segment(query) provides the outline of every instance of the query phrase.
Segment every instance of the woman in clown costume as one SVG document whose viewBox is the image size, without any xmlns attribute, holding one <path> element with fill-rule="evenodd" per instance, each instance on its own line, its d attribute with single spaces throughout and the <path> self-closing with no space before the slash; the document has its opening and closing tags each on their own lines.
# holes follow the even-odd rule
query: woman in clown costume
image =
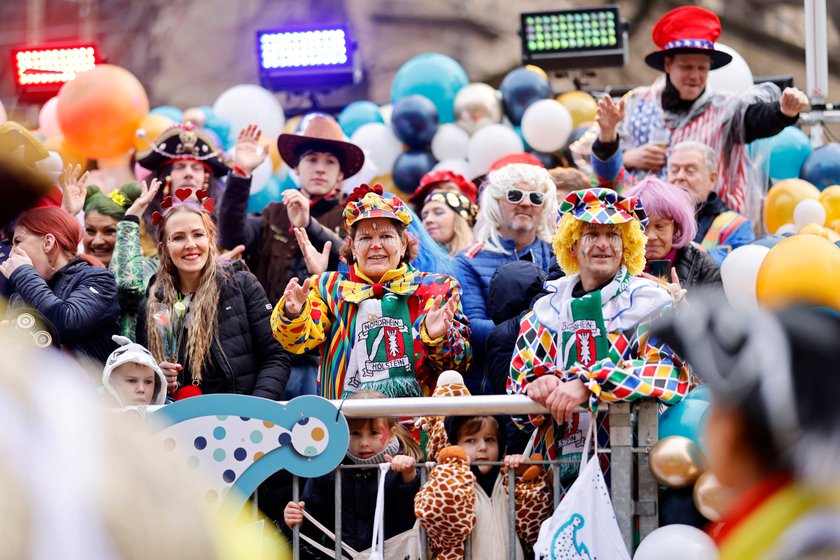
<svg viewBox="0 0 840 560">
<path fill-rule="evenodd" d="M 471 355 L 469 343 L 470 329 L 461 308 L 461 290 L 457 281 L 450 276 L 416 271 L 409 263 L 418 252 L 417 243 L 407 235 L 406 228 L 412 219 L 401 199 L 384 197 L 380 186 L 362 185 L 348 197 L 343 214 L 344 223 L 348 236 L 341 252 L 350 268 L 348 273 L 328 272 L 305 279 L 302 283 L 293 277 L 270 318 L 275 337 L 289 352 L 301 353 L 320 346 L 322 354 L 319 379 L 319 394 L 328 399 L 342 398 L 363 390 L 374 390 L 391 397 L 430 395 L 440 372 L 450 369 L 466 371 Z"/>
</svg>

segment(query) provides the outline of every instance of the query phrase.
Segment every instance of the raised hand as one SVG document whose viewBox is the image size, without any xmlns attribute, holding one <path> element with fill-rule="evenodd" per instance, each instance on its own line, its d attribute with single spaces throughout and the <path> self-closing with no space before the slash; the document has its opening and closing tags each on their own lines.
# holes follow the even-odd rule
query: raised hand
<svg viewBox="0 0 840 560">
<path fill-rule="evenodd" d="M 297 277 L 293 277 L 290 281 L 285 289 L 284 294 L 285 301 L 284 310 L 285 315 L 290 318 L 295 318 L 299 316 L 306 302 L 311 283 L 309 277 L 304 281 L 303 285 L 299 285 Z"/>
<path fill-rule="evenodd" d="M 136 198 L 132 204 L 126 211 L 126 215 L 134 216 L 140 218 L 143 214 L 148 206 L 154 198 L 159 189 L 161 182 L 157 179 L 152 179 L 151 183 L 147 185 L 147 182 L 144 180 L 140 182 L 141 188 L 141 194 Z"/>
<path fill-rule="evenodd" d="M 625 114 L 624 99 L 620 99 L 616 104 L 608 93 L 598 101 L 597 111 L 595 120 L 599 127 L 600 131 L 599 138 L 601 142 L 614 142 L 617 138 L 616 130 L 618 125 L 623 119 Z"/>
<path fill-rule="evenodd" d="M 309 200 L 300 191 L 293 189 L 282 192 L 283 199 L 282 201 L 286 208 L 291 223 L 294 227 L 303 228 L 309 226 L 310 214 L 310 207 Z"/>
<path fill-rule="evenodd" d="M 457 306 L 457 301 L 453 298 L 448 300 L 446 304 L 442 304 L 443 300 L 443 296 L 437 296 L 434 301 L 432 307 L 426 312 L 425 325 L 428 336 L 434 340 L 444 335 L 448 330 L 452 323 Z"/>
<path fill-rule="evenodd" d="M 76 215 L 83 209 L 86 196 L 86 185 L 89 175 L 87 171 L 82 174 L 82 169 L 81 165 L 76 165 L 68 164 L 59 176 L 59 182 L 62 188 L 62 208 L 72 215 Z"/>
<path fill-rule="evenodd" d="M 656 282 L 664 289 L 668 292 L 675 304 L 684 301 L 687 294 L 687 290 L 682 288 L 675 267 L 671 267 L 671 282 L 661 278 L 646 273 L 642 273 L 642 277 L 643 277 Z"/>
<path fill-rule="evenodd" d="M 330 251 L 332 247 L 332 241 L 325 241 L 323 250 L 319 252 L 312 244 L 305 229 L 300 227 L 294 227 L 295 236 L 304 256 L 305 263 L 310 274 L 320 274 L 328 270 Z"/>
<path fill-rule="evenodd" d="M 245 127 L 240 133 L 235 147 L 234 158 L 235 165 L 245 172 L 246 176 L 250 177 L 254 169 L 264 162 L 268 154 L 268 150 L 261 147 L 259 142 L 262 132 L 256 124 L 252 124 Z"/>
<path fill-rule="evenodd" d="M 801 112 L 806 110 L 810 107 L 810 103 L 806 94 L 797 88 L 788 87 L 784 90 L 780 99 L 780 109 L 783 114 L 788 117 L 792 117 L 796 116 Z"/>
</svg>

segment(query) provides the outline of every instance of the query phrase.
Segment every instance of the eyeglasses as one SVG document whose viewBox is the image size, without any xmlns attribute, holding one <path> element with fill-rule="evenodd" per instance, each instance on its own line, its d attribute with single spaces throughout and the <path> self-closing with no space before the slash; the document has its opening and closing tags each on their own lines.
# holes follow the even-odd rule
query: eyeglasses
<svg viewBox="0 0 840 560">
<path fill-rule="evenodd" d="M 518 204 L 522 201 L 524 196 L 527 194 L 530 205 L 535 206 L 542 206 L 545 201 L 545 197 L 544 193 L 531 191 L 524 191 L 514 188 L 506 191 L 506 197 L 507 201 L 513 204 Z"/>
</svg>

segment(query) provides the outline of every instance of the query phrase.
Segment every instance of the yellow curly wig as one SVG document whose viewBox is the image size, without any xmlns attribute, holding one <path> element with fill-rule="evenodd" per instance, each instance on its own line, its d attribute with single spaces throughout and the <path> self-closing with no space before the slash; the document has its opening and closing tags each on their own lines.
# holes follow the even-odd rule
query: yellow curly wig
<svg viewBox="0 0 840 560">
<path fill-rule="evenodd" d="M 567 275 L 579 272 L 579 267 L 574 250 L 574 246 L 581 237 L 584 223 L 576 218 L 570 213 L 565 213 L 552 236 L 552 245 L 560 266 Z M 645 264 L 645 247 L 647 239 L 639 222 L 635 220 L 618 225 L 621 233 L 623 248 L 622 264 L 624 264 L 631 276 L 636 276 L 643 271 Z"/>
</svg>

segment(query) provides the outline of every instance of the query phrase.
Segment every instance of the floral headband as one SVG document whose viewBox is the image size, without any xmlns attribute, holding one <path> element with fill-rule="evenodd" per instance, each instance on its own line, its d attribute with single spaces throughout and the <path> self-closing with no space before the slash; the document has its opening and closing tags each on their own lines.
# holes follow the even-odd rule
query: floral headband
<svg viewBox="0 0 840 560">
<path fill-rule="evenodd" d="M 168 196 L 164 198 L 160 205 L 161 211 L 156 211 L 152 213 L 152 224 L 157 226 L 165 214 L 174 207 L 180 206 L 186 204 L 192 194 L 192 190 L 187 188 L 179 188 L 174 191 L 175 198 Z M 201 208 L 211 214 L 214 208 L 214 199 L 209 196 L 209 191 L 202 189 L 195 192 Z"/>
<path fill-rule="evenodd" d="M 355 189 L 346 199 L 343 214 L 344 223 L 346 231 L 350 232 L 352 225 L 361 220 L 375 218 L 384 218 L 395 219 L 407 226 L 411 223 L 412 217 L 404 202 L 398 197 L 385 197 L 381 185 L 371 186 L 364 184 Z"/>
<path fill-rule="evenodd" d="M 424 206 L 430 202 L 437 202 L 442 203 L 450 207 L 454 212 L 465 220 L 471 227 L 474 225 L 478 211 L 478 206 L 472 203 L 468 197 L 464 194 L 445 191 L 436 191 L 425 197 Z"/>
</svg>

